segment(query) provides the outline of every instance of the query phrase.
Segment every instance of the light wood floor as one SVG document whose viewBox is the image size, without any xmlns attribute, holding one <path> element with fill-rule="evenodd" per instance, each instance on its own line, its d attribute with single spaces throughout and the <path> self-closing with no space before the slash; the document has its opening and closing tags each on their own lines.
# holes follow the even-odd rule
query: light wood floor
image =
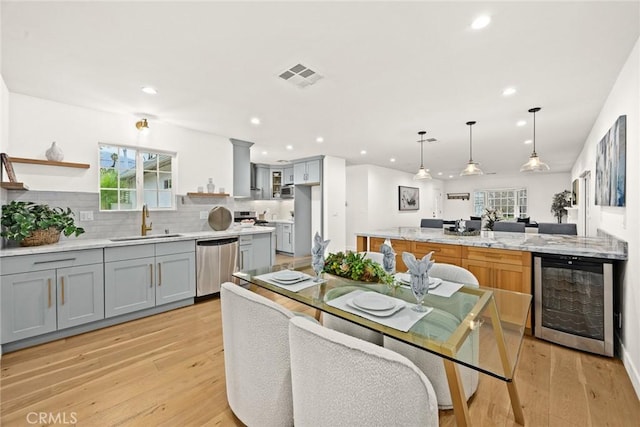
<svg viewBox="0 0 640 427">
<path fill-rule="evenodd" d="M 0 382 L 2 426 L 24 426 L 39 413 L 52 414 L 62 424 L 75 418 L 78 426 L 242 426 L 230 410 L 226 402 L 219 298 L 182 309 L 4 355 L 1 360 L 2 374 Z M 528 426 L 637 426 L 640 419 L 640 404 L 620 361 L 574 351 L 532 338 L 525 338 L 516 378 Z M 514 426 L 505 383 L 481 374 L 479 388 L 470 403 L 471 418 L 477 426 Z M 454 426 L 455 422 L 451 411 L 440 411 L 440 426 Z M 291 309 L 303 308 L 285 298 L 274 296 L 276 300 Z"/>
</svg>

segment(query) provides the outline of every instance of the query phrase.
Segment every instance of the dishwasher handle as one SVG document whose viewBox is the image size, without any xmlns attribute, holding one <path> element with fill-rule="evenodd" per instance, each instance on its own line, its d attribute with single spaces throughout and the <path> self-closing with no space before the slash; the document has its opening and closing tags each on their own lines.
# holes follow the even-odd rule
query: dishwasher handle
<svg viewBox="0 0 640 427">
<path fill-rule="evenodd" d="M 238 238 L 227 238 L 225 239 L 221 239 L 209 240 L 199 241 L 197 242 L 197 246 L 220 246 L 230 244 L 236 242 L 238 242 Z"/>
</svg>

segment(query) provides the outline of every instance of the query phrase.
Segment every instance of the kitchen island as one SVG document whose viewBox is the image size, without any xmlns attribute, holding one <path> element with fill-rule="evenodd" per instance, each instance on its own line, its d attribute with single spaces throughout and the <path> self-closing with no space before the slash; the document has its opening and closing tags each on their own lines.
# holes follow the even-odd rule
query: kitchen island
<svg viewBox="0 0 640 427">
<path fill-rule="evenodd" d="M 358 251 L 378 251 L 385 239 L 389 239 L 396 254 L 396 270 L 405 271 L 406 267 L 402 260 L 402 252 L 410 252 L 419 258 L 433 251 L 432 259 L 438 262 L 453 264 L 466 268 L 478 278 L 481 286 L 491 287 L 529 294 L 533 294 L 532 285 L 532 255 L 536 253 L 566 255 L 620 261 L 627 260 L 627 243 L 605 234 L 595 237 L 525 233 L 483 231 L 479 236 L 446 235 L 443 229 L 437 229 L 414 227 L 395 227 L 376 231 L 356 233 L 356 246 Z M 531 317 L 526 326 L 530 331 L 531 325 Z"/>
</svg>

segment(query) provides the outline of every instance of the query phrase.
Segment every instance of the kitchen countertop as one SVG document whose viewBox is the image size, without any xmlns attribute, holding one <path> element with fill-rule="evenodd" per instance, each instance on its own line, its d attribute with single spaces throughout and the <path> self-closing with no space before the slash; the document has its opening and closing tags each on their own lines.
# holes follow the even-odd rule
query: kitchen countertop
<svg viewBox="0 0 640 427">
<path fill-rule="evenodd" d="M 267 220 L 268 223 L 281 223 L 290 224 L 294 224 L 294 220 L 278 219 L 274 219 L 276 220 Z"/>
<path fill-rule="evenodd" d="M 119 247 L 155 243 L 172 242 L 190 240 L 217 239 L 232 237 L 249 234 L 273 233 L 276 230 L 272 227 L 261 227 L 254 226 L 246 228 L 233 227 L 223 231 L 203 231 L 179 233 L 175 236 L 169 237 L 138 239 L 140 240 L 114 241 L 107 239 L 82 239 L 82 237 L 64 239 L 55 244 L 29 247 L 2 248 L 0 251 L 0 258 L 5 257 L 36 254 L 49 253 L 110 247 Z M 125 237 L 136 237 L 134 236 L 115 236 L 112 238 Z"/>
<path fill-rule="evenodd" d="M 480 236 L 460 236 L 444 234 L 444 230 L 415 227 L 395 227 L 369 232 L 359 232 L 354 234 L 361 236 L 440 243 L 500 249 L 507 249 L 524 251 L 620 260 L 628 259 L 627 243 L 611 236 L 588 237 L 550 234 L 543 234 L 483 231 Z"/>
</svg>

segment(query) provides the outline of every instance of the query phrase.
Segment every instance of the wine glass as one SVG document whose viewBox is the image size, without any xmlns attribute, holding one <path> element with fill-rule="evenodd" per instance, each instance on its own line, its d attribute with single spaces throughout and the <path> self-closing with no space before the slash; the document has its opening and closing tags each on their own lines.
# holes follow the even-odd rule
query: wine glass
<svg viewBox="0 0 640 427">
<path fill-rule="evenodd" d="M 315 273 L 316 273 L 316 277 L 314 278 L 314 282 L 318 282 L 321 280 L 321 276 L 324 266 L 324 258 L 322 257 L 315 257 L 314 255 L 312 262 L 312 267 Z"/>
<path fill-rule="evenodd" d="M 428 274 L 416 275 L 411 272 L 411 289 L 413 294 L 417 301 L 417 303 L 412 309 L 417 312 L 424 312 L 428 309 L 422 305 L 423 300 L 428 293 L 429 283 L 429 279 Z"/>
</svg>

